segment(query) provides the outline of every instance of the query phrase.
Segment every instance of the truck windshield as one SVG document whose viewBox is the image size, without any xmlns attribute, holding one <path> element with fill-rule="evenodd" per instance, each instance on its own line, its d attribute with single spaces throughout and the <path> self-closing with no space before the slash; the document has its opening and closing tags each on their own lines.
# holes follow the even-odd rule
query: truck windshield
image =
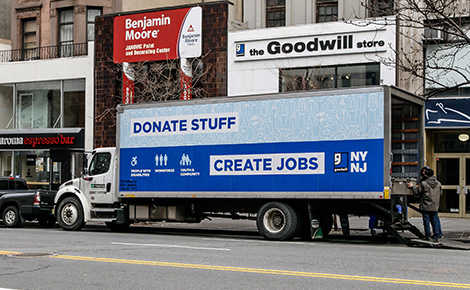
<svg viewBox="0 0 470 290">
<path fill-rule="evenodd" d="M 90 175 L 95 175 L 102 174 L 106 173 L 109 169 L 111 157 L 111 153 L 98 153 L 96 154 L 95 154 L 92 161 L 90 165 Z"/>
</svg>

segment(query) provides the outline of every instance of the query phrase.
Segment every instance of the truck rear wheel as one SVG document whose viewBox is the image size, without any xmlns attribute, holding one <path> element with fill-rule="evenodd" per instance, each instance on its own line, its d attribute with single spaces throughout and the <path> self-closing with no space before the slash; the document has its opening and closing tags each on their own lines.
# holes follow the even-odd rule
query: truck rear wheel
<svg viewBox="0 0 470 290">
<path fill-rule="evenodd" d="M 267 239 L 274 240 L 290 240 L 294 238 L 299 227 L 298 224 L 299 222 L 297 214 L 291 206 L 287 204 L 279 202 L 270 202 L 265 204 L 259 209 L 257 217 L 257 226 L 261 235 Z"/>
<path fill-rule="evenodd" d="M 71 230 L 69 231 L 79 230 L 85 225 L 83 209 L 79 200 L 75 197 L 68 197 L 61 201 L 58 208 L 57 217 L 58 222 L 61 227 L 65 230 Z"/>
<path fill-rule="evenodd" d="M 19 227 L 21 224 L 21 219 L 18 208 L 15 206 L 8 206 L 3 213 L 3 221 L 6 227 Z"/>
</svg>

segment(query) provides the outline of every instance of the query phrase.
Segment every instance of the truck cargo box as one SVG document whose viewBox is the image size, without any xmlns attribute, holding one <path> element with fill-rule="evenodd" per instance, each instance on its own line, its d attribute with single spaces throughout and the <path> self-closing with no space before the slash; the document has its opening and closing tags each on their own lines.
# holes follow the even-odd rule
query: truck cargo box
<svg viewBox="0 0 470 290">
<path fill-rule="evenodd" d="M 392 135 L 392 122 L 405 122 L 409 113 L 418 112 L 423 103 L 422 99 L 390 87 L 368 87 L 366 88 L 290 93 L 241 97 L 214 98 L 195 100 L 122 106 L 118 108 L 118 122 L 117 145 L 119 165 L 118 178 L 119 197 L 179 197 L 228 198 L 347 199 L 388 199 L 390 195 L 392 162 L 397 159 L 412 159 L 412 162 L 395 162 L 396 177 L 407 177 L 416 175 L 422 137 L 416 124 L 416 142 L 411 149 L 391 147 L 402 144 Z M 400 134 L 399 141 L 407 138 Z M 399 106 L 398 114 L 392 112 Z"/>
</svg>

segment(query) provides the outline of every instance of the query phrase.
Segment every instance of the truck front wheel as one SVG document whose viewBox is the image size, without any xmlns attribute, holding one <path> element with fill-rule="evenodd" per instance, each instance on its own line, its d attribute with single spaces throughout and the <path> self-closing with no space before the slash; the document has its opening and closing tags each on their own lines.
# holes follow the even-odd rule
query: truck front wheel
<svg viewBox="0 0 470 290">
<path fill-rule="evenodd" d="M 267 239 L 274 240 L 290 240 L 294 238 L 297 233 L 298 225 L 299 222 L 297 214 L 291 206 L 287 204 L 279 202 L 270 202 L 265 204 L 259 209 L 257 217 L 257 226 L 261 235 Z"/>
<path fill-rule="evenodd" d="M 65 230 L 71 230 L 69 231 L 79 230 L 85 225 L 83 209 L 79 200 L 75 197 L 68 197 L 61 201 L 58 208 L 57 217 L 58 222 L 61 227 Z"/>
<path fill-rule="evenodd" d="M 21 224 L 21 219 L 18 208 L 15 206 L 8 206 L 3 213 L 3 221 L 6 227 L 19 227 Z"/>
</svg>

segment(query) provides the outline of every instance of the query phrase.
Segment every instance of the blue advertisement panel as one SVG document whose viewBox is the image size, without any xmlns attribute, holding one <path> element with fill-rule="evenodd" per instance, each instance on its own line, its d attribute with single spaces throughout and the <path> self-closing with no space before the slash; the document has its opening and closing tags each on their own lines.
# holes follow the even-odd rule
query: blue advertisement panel
<svg viewBox="0 0 470 290">
<path fill-rule="evenodd" d="M 121 149 L 120 191 L 241 191 L 246 192 L 255 191 L 299 191 L 303 192 L 324 191 L 383 191 L 383 139 L 367 140 L 312 142 L 238 145 L 220 145 L 181 147 L 167 147 L 132 149 Z"/>
<path fill-rule="evenodd" d="M 431 100 L 427 100 L 425 106 L 425 127 L 430 128 L 453 128 L 470 127 L 470 99 L 447 99 Z"/>
<path fill-rule="evenodd" d="M 354 192 L 383 192 L 383 92 L 352 94 L 234 102 L 185 106 L 143 108 L 126 110 L 121 114 L 120 129 L 120 192 L 127 193 L 144 191 L 189 192 L 195 191 L 214 192 Z"/>
</svg>

